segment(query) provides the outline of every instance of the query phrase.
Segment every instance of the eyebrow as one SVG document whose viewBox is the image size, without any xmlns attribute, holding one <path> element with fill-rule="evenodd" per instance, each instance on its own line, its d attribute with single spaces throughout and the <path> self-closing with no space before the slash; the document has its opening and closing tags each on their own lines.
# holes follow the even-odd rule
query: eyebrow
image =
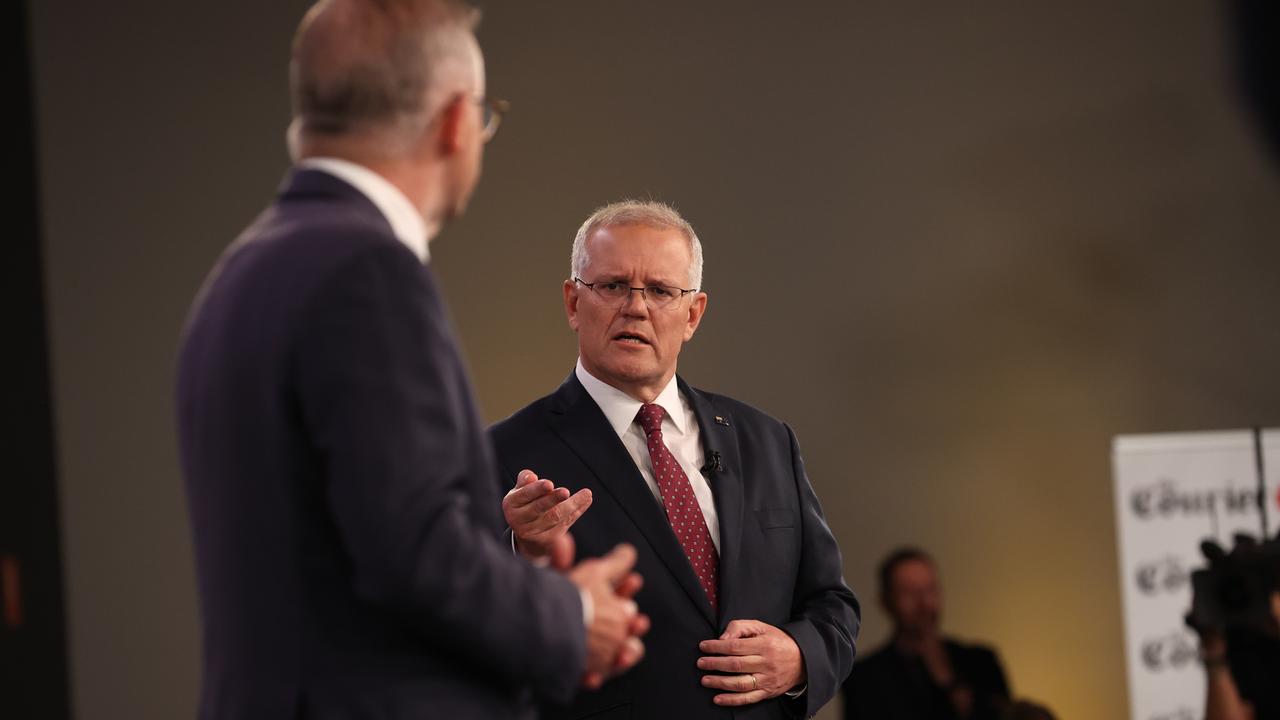
<svg viewBox="0 0 1280 720">
<path fill-rule="evenodd" d="M 595 282 L 609 282 L 625 284 L 630 286 L 630 279 L 624 275 L 618 274 L 606 274 L 601 275 Z M 675 287 L 683 289 L 681 285 L 668 279 L 647 279 L 643 281 L 643 286 L 658 286 Z"/>
</svg>

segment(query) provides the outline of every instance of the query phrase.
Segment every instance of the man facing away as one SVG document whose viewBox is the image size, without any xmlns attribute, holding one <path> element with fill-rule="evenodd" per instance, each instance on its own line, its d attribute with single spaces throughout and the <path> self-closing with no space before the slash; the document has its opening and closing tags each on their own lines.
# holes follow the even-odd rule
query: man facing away
<svg viewBox="0 0 1280 720">
<path fill-rule="evenodd" d="M 644 663 L 596 691 L 583 693 L 571 704 L 544 707 L 548 718 L 780 718 L 812 715 L 833 696 L 852 664 L 859 619 L 859 605 L 842 578 L 842 558 L 803 467 L 795 436 L 788 426 L 741 402 L 696 389 L 676 375 L 677 357 L 703 319 L 709 296 L 701 291 L 703 250 L 693 228 L 669 206 L 652 202 L 622 202 L 599 209 L 582 225 L 573 243 L 570 277 L 562 286 L 569 324 L 578 336 L 579 363 L 560 388 L 490 429 L 505 477 L 503 508 L 518 552 L 533 558 L 545 556 L 570 528 L 582 555 L 598 556 L 620 541 L 635 545 L 645 585 L 635 599 L 654 620 Z M 533 466 L 562 486 L 519 471 Z"/>
<path fill-rule="evenodd" d="M 463 210 L 479 178 L 482 147 L 496 126 L 487 120 L 482 56 L 473 34 L 476 11 L 448 0 L 332 0 L 312 7 L 297 32 L 290 68 L 294 115 L 289 141 L 296 164 L 275 200 L 222 256 L 193 306 L 180 352 L 177 399 L 181 452 L 194 535 L 203 631 L 202 718 L 498 718 L 531 716 L 534 697 L 560 701 L 639 661 L 647 619 L 635 610 L 634 550 L 625 547 L 572 568 L 567 540 L 549 548 L 557 571 L 532 567 L 495 539 L 502 530 L 496 469 L 437 284 L 427 266 L 429 237 Z"/>
<path fill-rule="evenodd" d="M 893 621 L 893 637 L 881 648 L 856 664 L 844 687 L 845 717 L 849 720 L 996 720 L 1010 703 L 1010 691 L 995 651 L 981 645 L 967 645 L 942 635 L 940 625 L 942 602 L 935 563 L 929 555 L 917 548 L 902 548 L 890 554 L 879 566 L 881 603 Z"/>
</svg>

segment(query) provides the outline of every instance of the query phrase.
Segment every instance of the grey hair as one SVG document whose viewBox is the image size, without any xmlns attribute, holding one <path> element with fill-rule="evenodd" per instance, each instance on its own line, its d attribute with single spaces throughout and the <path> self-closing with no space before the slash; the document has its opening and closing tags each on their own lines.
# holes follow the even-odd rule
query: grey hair
<svg viewBox="0 0 1280 720">
<path fill-rule="evenodd" d="M 631 225 L 639 225 L 661 229 L 674 229 L 680 231 L 688 241 L 691 259 L 688 277 L 692 289 L 701 289 L 703 272 L 703 250 L 699 239 L 692 226 L 676 209 L 664 203 L 655 201 L 623 200 L 598 208 L 581 225 L 574 239 L 571 255 L 571 279 L 581 276 L 590 259 L 587 248 L 587 241 L 598 229 Z"/>
<path fill-rule="evenodd" d="M 453 89 L 450 79 L 470 70 L 471 58 L 467 46 L 479 21 L 479 11 L 461 0 L 322 0 L 309 9 L 294 37 L 289 75 L 293 119 L 288 134 L 290 152 L 296 157 L 302 142 L 311 137 L 335 137 L 371 131 L 390 131 L 388 140 L 409 139 L 422 131 Z"/>
</svg>

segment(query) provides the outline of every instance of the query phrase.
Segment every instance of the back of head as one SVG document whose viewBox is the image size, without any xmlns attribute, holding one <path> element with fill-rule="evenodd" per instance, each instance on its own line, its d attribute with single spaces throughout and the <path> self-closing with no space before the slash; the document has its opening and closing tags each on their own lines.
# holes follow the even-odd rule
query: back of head
<svg viewBox="0 0 1280 720">
<path fill-rule="evenodd" d="M 306 15 L 295 34 L 290 70 L 293 119 L 289 134 L 290 151 L 295 159 L 308 154 L 311 146 L 351 140 L 374 139 L 368 146 L 390 155 L 404 151 L 421 133 L 450 95 L 468 89 L 477 75 L 473 34 L 480 12 L 460 0 L 321 0 Z"/>
</svg>

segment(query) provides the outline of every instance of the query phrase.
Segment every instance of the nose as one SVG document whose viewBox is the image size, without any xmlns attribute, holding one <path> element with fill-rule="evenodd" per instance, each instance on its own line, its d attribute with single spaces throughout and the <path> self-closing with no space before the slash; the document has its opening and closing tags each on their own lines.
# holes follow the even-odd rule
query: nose
<svg viewBox="0 0 1280 720">
<path fill-rule="evenodd" d="M 648 312 L 648 306 L 643 291 L 637 288 L 632 288 L 627 297 L 623 303 L 622 310 L 624 314 L 635 316 L 647 316 Z"/>
</svg>

